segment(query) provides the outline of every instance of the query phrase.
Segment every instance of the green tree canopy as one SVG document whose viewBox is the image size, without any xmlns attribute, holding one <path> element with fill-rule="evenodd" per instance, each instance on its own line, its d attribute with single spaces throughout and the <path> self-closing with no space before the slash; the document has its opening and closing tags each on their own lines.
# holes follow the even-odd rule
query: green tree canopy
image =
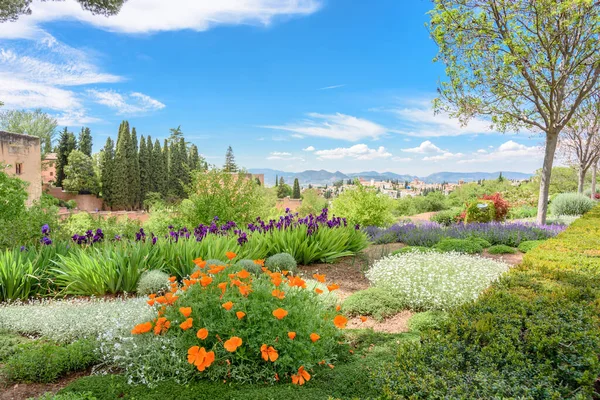
<svg viewBox="0 0 600 400">
<path fill-rule="evenodd" d="M 392 207 L 393 209 L 393 201 L 386 195 L 376 193 L 376 191 L 369 189 L 360 184 L 357 179 L 354 189 L 346 190 L 333 200 L 332 205 L 332 211 L 338 216 L 347 218 L 353 223 L 363 226 L 386 226 L 393 222 Z"/>
<path fill-rule="evenodd" d="M 90 129 L 87 126 L 80 131 L 78 139 L 78 150 L 87 155 L 91 157 L 92 153 L 92 147 L 93 141 Z"/>
<path fill-rule="evenodd" d="M 298 178 L 295 178 L 294 180 L 292 193 L 291 198 L 294 199 L 300 199 L 301 195 L 300 187 Z"/>
<path fill-rule="evenodd" d="M 37 109 L 33 111 L 21 110 L 8 110 L 0 112 L 0 129 L 10 132 L 35 136 L 40 138 L 42 157 L 46 154 L 52 152 L 52 143 L 56 134 L 57 123 L 56 119 L 41 111 L 41 109 Z"/>
<path fill-rule="evenodd" d="M 26 189 L 27 183 L 22 180 L 21 179 L 9 176 L 4 170 L 6 166 L 0 163 L 0 220 L 13 220 L 25 211 L 25 203 L 28 196 Z"/>
<path fill-rule="evenodd" d="M 72 151 L 76 149 L 77 145 L 75 135 L 71 132 L 69 132 L 66 126 L 59 137 L 59 142 L 57 148 L 56 182 L 57 187 L 62 187 L 65 176 L 65 169 L 68 164 L 68 157 Z"/>
<path fill-rule="evenodd" d="M 68 157 L 68 164 L 65 168 L 65 177 L 63 183 L 63 188 L 67 191 L 71 192 L 98 193 L 98 178 L 95 172 L 93 161 L 91 157 L 78 150 L 73 150 Z"/>
<path fill-rule="evenodd" d="M 100 163 L 101 175 L 101 191 L 104 202 L 110 207 L 113 201 L 112 191 L 114 168 L 114 161 L 115 155 L 114 142 L 109 136 L 101 153 Z"/>
<path fill-rule="evenodd" d="M 235 162 L 235 159 L 232 148 L 230 145 L 226 151 L 225 162 L 223 169 L 226 172 L 236 172 L 238 171 L 238 167 Z"/>
<path fill-rule="evenodd" d="M 545 222 L 550 178 L 558 137 L 582 102 L 598 89 L 598 79 L 600 75 L 600 8 L 595 0 L 435 0 L 430 25 L 431 35 L 440 48 L 436 60 L 446 64 L 447 81 L 443 82 L 439 90 L 440 96 L 434 104 L 437 111 L 446 111 L 464 123 L 477 116 L 482 116 L 500 131 L 517 130 L 523 128 L 542 132 L 547 136 L 538 203 L 538 222 Z"/>
</svg>

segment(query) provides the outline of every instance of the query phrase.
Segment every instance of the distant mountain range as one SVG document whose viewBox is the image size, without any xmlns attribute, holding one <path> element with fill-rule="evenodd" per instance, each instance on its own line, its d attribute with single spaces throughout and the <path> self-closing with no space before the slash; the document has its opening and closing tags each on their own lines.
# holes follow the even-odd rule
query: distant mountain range
<svg viewBox="0 0 600 400">
<path fill-rule="evenodd" d="M 471 182 L 486 179 L 495 179 L 499 176 L 500 172 L 487 173 L 488 172 L 440 172 L 429 175 L 425 177 L 420 177 L 413 175 L 405 175 L 388 172 L 366 171 L 354 173 L 331 172 L 324 170 L 308 170 L 296 173 L 270 169 L 249 169 L 249 172 L 255 174 L 264 174 L 266 186 L 274 186 L 276 177 L 283 177 L 285 182 L 291 185 L 294 179 L 298 178 L 301 185 L 305 186 L 309 184 L 316 185 L 330 185 L 339 180 L 346 180 L 360 177 L 367 180 L 389 180 L 410 181 L 416 178 L 427 183 L 441 183 L 443 182 L 456 183 L 460 180 L 467 182 Z M 518 180 L 530 178 L 533 174 L 522 173 L 518 172 L 509 172 L 501 171 L 504 178 Z"/>
</svg>

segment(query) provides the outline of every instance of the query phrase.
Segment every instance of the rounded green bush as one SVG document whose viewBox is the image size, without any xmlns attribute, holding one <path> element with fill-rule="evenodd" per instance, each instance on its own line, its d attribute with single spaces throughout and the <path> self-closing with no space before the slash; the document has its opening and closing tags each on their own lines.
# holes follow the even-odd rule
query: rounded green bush
<svg viewBox="0 0 600 400">
<path fill-rule="evenodd" d="M 411 252 L 415 251 L 419 252 L 436 251 L 436 249 L 423 246 L 406 246 L 402 248 L 395 251 L 391 253 L 391 255 L 402 254 Z"/>
<path fill-rule="evenodd" d="M 168 287 L 169 281 L 169 275 L 159 270 L 151 270 L 143 273 L 140 278 L 138 282 L 137 291 L 138 295 L 142 295 L 143 296 L 158 292 Z"/>
<path fill-rule="evenodd" d="M 296 274 L 298 270 L 296 261 L 293 256 L 287 253 L 278 253 L 266 259 L 265 265 L 269 270 L 274 272 L 286 270 Z"/>
<path fill-rule="evenodd" d="M 430 221 L 438 223 L 445 226 L 449 226 L 456 223 L 457 219 L 460 215 L 463 209 L 460 208 L 453 208 L 449 210 L 444 210 L 439 212 L 435 214 L 430 217 Z"/>
<path fill-rule="evenodd" d="M 482 246 L 478 243 L 472 240 L 468 239 L 448 239 L 444 239 L 434 246 L 434 248 L 442 252 L 454 252 L 470 254 L 477 254 L 482 252 L 483 250 Z"/>
<path fill-rule="evenodd" d="M 217 259 L 209 259 L 207 260 L 206 261 L 206 266 L 209 267 L 214 265 L 215 266 L 227 266 L 227 263 Z"/>
<path fill-rule="evenodd" d="M 371 287 L 354 293 L 346 299 L 342 305 L 342 309 L 344 313 L 355 316 L 359 315 L 364 316 L 370 316 L 380 321 L 389 316 L 394 315 L 406 308 L 405 305 L 387 290 L 375 287 Z"/>
<path fill-rule="evenodd" d="M 495 206 L 493 201 L 487 200 L 478 200 L 472 203 L 467 207 L 465 219 L 465 223 L 479 222 L 482 223 L 494 221 L 496 214 Z"/>
<path fill-rule="evenodd" d="M 491 246 L 488 250 L 489 254 L 514 254 L 518 251 L 514 248 L 506 245 L 494 245 L 496 246 Z"/>
<path fill-rule="evenodd" d="M 564 215 L 577 216 L 586 213 L 594 207 L 595 203 L 592 199 L 581 194 L 573 193 L 564 193 L 556 196 L 549 206 L 553 215 Z"/>
<path fill-rule="evenodd" d="M 491 247 L 492 245 L 490 242 L 483 238 L 477 237 L 476 237 L 468 239 L 476 243 L 482 247 L 484 249 Z"/>
<path fill-rule="evenodd" d="M 448 320 L 449 316 L 448 312 L 440 311 L 426 311 L 414 315 L 409 319 L 408 324 L 410 331 L 420 332 L 433 329 L 440 329 L 444 323 Z"/>
<path fill-rule="evenodd" d="M 543 240 L 535 240 L 531 241 L 524 241 L 519 244 L 518 249 L 520 251 L 524 253 L 526 253 L 530 251 L 544 242 Z"/>
<path fill-rule="evenodd" d="M 253 260 L 245 259 L 243 259 L 236 262 L 236 265 L 242 268 L 255 275 L 259 275 L 263 272 L 260 265 L 256 264 Z"/>
</svg>

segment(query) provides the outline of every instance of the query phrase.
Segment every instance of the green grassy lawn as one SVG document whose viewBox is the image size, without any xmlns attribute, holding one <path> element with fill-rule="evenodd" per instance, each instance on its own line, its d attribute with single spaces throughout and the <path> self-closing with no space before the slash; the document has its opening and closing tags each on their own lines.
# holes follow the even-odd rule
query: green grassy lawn
<svg viewBox="0 0 600 400">
<path fill-rule="evenodd" d="M 309 383 L 301 387 L 287 383 L 278 385 L 242 384 L 200 381 L 186 385 L 181 385 L 171 381 L 164 382 L 153 388 L 142 385 L 128 385 L 125 377 L 121 375 L 98 375 L 81 378 L 60 391 L 59 395 L 79 394 L 83 398 L 103 400 L 126 399 L 162 400 L 167 399 L 258 399 L 262 400 L 329 399 L 376 398 L 380 393 L 373 385 L 372 372 L 395 360 L 397 344 L 403 341 L 419 340 L 418 334 L 413 333 L 393 334 L 377 333 L 367 330 L 348 330 L 346 335 L 354 348 L 354 354 L 349 356 L 347 362 L 336 365 L 334 369 L 326 368 L 316 368 Z"/>
</svg>

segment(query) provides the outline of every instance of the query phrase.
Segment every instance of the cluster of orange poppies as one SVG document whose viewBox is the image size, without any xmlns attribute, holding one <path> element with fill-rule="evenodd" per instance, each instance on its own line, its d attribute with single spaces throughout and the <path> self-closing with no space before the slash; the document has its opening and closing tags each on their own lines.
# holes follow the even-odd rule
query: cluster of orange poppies
<svg viewBox="0 0 600 400">
<path fill-rule="evenodd" d="M 155 294 L 150 295 L 147 303 L 151 306 L 160 305 L 157 318 L 151 322 L 145 322 L 135 326 L 130 333 L 135 335 L 147 333 L 153 331 L 155 335 L 165 334 L 172 324 L 163 316 L 167 306 L 173 306 L 179 297 L 177 294 L 180 290 L 184 292 L 194 285 L 199 285 L 206 288 L 212 284 L 214 276 L 226 270 L 226 266 L 209 265 L 207 270 L 206 261 L 199 258 L 193 261 L 200 268 L 190 275 L 188 279 L 182 279 L 183 285 L 178 284 L 175 277 L 170 278 L 171 283 L 170 290 L 160 297 Z M 264 273 L 268 275 L 275 288 L 272 292 L 273 296 L 279 299 L 285 299 L 285 293 L 281 285 L 285 280 L 289 287 L 306 288 L 306 282 L 298 276 L 291 275 L 288 271 L 272 272 L 265 268 L 263 260 L 255 260 L 255 264 L 261 266 Z M 236 287 L 242 296 L 247 297 L 252 291 L 252 276 L 247 270 L 243 269 L 235 273 L 228 274 L 229 282 L 223 282 L 216 285 L 221 291 L 221 299 L 229 287 Z M 199 346 L 193 346 L 188 349 L 188 362 L 194 365 L 199 371 L 203 371 L 215 361 L 215 352 Z M 217 335 L 215 335 L 226 351 L 233 353 L 243 344 L 242 338 L 234 336 L 224 341 Z M 274 363 L 279 357 L 278 351 L 272 346 L 263 343 L 260 349 L 260 354 L 263 360 Z M 184 331 L 193 328 L 192 307 L 180 307 L 179 312 L 186 319 L 178 325 Z M 310 374 L 301 366 L 296 374 L 292 374 L 291 378 L 294 384 L 302 385 L 310 379 Z M 340 314 L 333 317 L 333 324 L 340 329 L 345 329 L 348 319 Z M 287 310 L 278 307 L 271 313 L 276 319 L 281 320 L 289 314 Z M 197 331 L 196 337 L 201 340 L 205 340 L 209 335 L 208 328 L 202 327 Z M 227 301 L 220 306 L 227 311 L 231 311 L 235 305 L 232 301 Z M 313 343 L 320 339 L 320 335 L 314 331 L 309 336 Z M 313 274 L 314 279 L 325 284 L 325 275 Z M 235 315 L 240 320 L 246 316 L 245 312 L 236 310 Z M 333 284 L 326 286 L 330 292 L 339 289 L 338 285 Z M 227 251 L 226 256 L 232 261 L 237 254 Z M 288 338 L 293 341 L 296 337 L 296 332 L 288 332 Z M 322 290 L 316 288 L 315 292 L 321 294 Z M 335 310 L 341 311 L 338 305 Z"/>
</svg>

